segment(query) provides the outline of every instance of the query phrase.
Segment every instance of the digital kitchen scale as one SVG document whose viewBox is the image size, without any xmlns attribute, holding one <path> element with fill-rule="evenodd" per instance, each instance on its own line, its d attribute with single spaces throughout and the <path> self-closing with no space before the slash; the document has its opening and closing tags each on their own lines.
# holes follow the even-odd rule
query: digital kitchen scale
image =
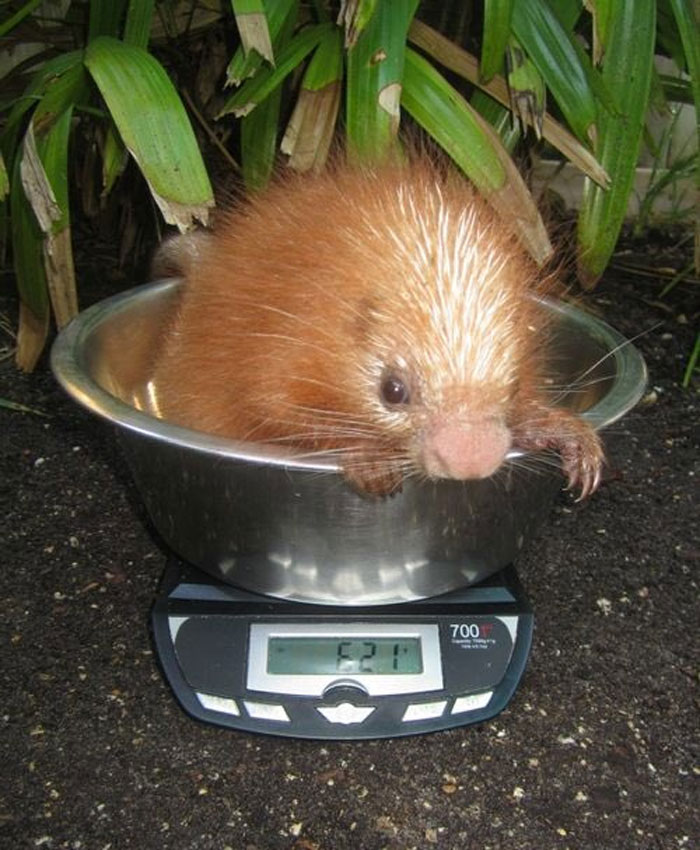
<svg viewBox="0 0 700 850">
<path fill-rule="evenodd" d="M 433 598 L 381 606 L 328 606 L 287 601 L 251 593 L 225 585 L 174 558 L 170 560 L 151 616 L 155 642 L 165 674 L 181 706 L 192 716 L 211 723 L 253 732 L 317 739 L 356 739 L 389 737 L 429 732 L 479 722 L 498 714 L 510 700 L 525 669 L 533 628 L 533 613 L 511 566 L 481 584 Z"/>
</svg>

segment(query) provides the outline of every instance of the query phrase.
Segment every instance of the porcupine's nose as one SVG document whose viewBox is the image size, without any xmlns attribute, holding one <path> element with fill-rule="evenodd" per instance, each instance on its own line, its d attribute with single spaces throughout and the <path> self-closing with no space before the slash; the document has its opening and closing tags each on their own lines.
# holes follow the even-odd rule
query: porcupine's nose
<svg viewBox="0 0 700 850">
<path fill-rule="evenodd" d="M 511 436 L 507 426 L 499 419 L 488 418 L 471 422 L 452 422 L 436 425 L 425 436 L 423 447 L 423 463 L 426 471 L 432 478 L 477 479 L 489 477 L 499 468 L 511 446 Z"/>
</svg>

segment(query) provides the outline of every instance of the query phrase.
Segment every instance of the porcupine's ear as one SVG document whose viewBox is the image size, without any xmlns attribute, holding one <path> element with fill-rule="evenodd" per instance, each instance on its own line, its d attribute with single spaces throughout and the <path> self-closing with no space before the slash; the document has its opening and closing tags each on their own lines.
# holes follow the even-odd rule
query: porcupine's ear
<svg viewBox="0 0 700 850">
<path fill-rule="evenodd" d="M 173 236 L 165 239 L 158 247 L 151 262 L 151 279 L 187 276 L 192 267 L 197 263 L 210 244 L 213 236 L 210 231 L 200 229 L 189 233 Z"/>
</svg>

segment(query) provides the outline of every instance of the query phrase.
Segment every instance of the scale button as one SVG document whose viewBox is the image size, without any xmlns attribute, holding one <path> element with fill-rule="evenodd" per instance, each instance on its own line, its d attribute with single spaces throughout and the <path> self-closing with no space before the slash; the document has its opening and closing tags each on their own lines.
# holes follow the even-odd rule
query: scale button
<svg viewBox="0 0 700 850">
<path fill-rule="evenodd" d="M 338 724 L 347 725 L 363 722 L 375 709 L 375 706 L 356 706 L 348 702 L 343 702 L 336 706 L 328 707 L 321 707 L 317 706 L 317 711 L 323 715 L 329 722 Z"/>
<path fill-rule="evenodd" d="M 195 692 L 200 703 L 204 708 L 228 714 L 239 716 L 240 711 L 235 700 L 201 692 Z"/>
<path fill-rule="evenodd" d="M 489 703 L 494 691 L 487 691 L 487 692 L 476 694 L 472 694 L 456 698 L 450 713 L 455 714 L 483 708 Z"/>
<path fill-rule="evenodd" d="M 245 707 L 250 717 L 265 720 L 289 722 L 290 719 L 284 707 L 278 704 L 261 703 L 249 701 L 244 701 Z"/>
<path fill-rule="evenodd" d="M 410 704 L 406 709 L 401 721 L 416 721 L 439 717 L 443 714 L 447 701 L 446 699 L 434 702 L 420 703 Z"/>
</svg>

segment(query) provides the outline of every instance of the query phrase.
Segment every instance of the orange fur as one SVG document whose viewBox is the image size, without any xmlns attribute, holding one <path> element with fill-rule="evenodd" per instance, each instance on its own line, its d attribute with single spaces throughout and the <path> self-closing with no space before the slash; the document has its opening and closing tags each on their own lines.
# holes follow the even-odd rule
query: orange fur
<svg viewBox="0 0 700 850">
<path fill-rule="evenodd" d="M 374 172 L 340 167 L 317 177 L 291 177 L 219 218 L 216 233 L 184 263 L 186 283 L 178 313 L 153 373 L 164 418 L 201 430 L 246 441 L 281 443 L 308 450 L 339 449 L 346 476 L 361 490 L 382 493 L 397 489 L 404 474 L 416 470 L 435 477 L 456 464 L 436 455 L 456 421 L 472 434 L 464 443 L 476 456 L 474 477 L 482 477 L 502 448 L 504 428 L 516 433 L 521 411 L 530 411 L 539 381 L 542 317 L 529 296 L 554 284 L 540 273 L 492 212 L 461 180 L 445 179 L 431 162 L 418 159 L 405 168 L 388 166 Z M 385 376 L 398 377 L 410 390 L 411 404 L 397 407 L 381 402 L 378 389 Z M 527 428 L 520 428 L 521 442 L 528 443 Z"/>
</svg>

